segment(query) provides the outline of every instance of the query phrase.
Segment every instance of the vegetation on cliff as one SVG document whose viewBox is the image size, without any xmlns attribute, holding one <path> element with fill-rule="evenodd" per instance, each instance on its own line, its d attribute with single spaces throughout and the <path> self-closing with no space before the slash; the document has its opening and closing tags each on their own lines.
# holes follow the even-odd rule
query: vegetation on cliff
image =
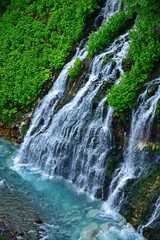
<svg viewBox="0 0 160 240">
<path fill-rule="evenodd" d="M 56 1 L 46 0 L 48 1 L 41 0 L 35 1 L 31 0 L 19 1 L 9 0 L 5 1 L 0 1 L 0 49 L 1 53 L 0 58 L 0 93 L 1 97 L 0 106 L 0 119 L 4 122 L 11 124 L 14 116 L 19 114 L 19 112 L 29 111 L 31 106 L 41 91 L 45 83 L 52 78 L 52 74 L 53 70 L 62 68 L 73 46 L 82 35 L 86 20 L 89 16 L 97 7 L 97 0 L 81 0 L 73 1 L 69 0 L 65 1 L 61 0 Z M 141 91 L 143 84 L 148 81 L 153 77 L 153 73 L 160 60 L 160 18 L 158 18 L 160 7 L 160 2 L 155 0 L 152 1 L 146 0 L 135 1 L 123 0 L 123 9 L 109 20 L 105 25 L 96 32 L 91 34 L 88 45 L 88 50 L 90 55 L 94 55 L 105 48 L 109 44 L 113 41 L 113 39 L 128 29 L 134 19 L 135 13 L 137 16 L 134 27 L 130 32 L 130 50 L 124 65 L 130 65 L 129 68 L 121 78 L 120 84 L 112 87 L 109 91 L 107 98 L 110 105 L 114 107 L 117 113 L 123 112 L 124 110 L 133 108 L 138 95 Z M 81 63 L 77 61 L 69 73 L 71 81 L 82 69 Z"/>
<path fill-rule="evenodd" d="M 134 227 L 138 227 L 140 224 L 145 223 L 147 222 L 153 211 L 154 205 L 160 194 L 160 183 L 159 168 L 159 164 L 154 163 L 154 165 L 148 172 L 145 176 L 139 179 L 135 182 L 132 184 L 131 182 L 127 193 L 126 200 L 124 214 L 126 218 Z M 154 153 L 149 157 L 155 157 Z"/>
<path fill-rule="evenodd" d="M 1 9 L 0 16 L 0 66 L 0 94 L 1 98 L 0 105 L 0 119 L 4 122 L 11 124 L 13 118 L 19 111 L 29 111 L 32 101 L 33 103 L 41 91 L 44 83 L 52 78 L 52 73 L 53 69 L 58 69 L 62 68 L 73 46 L 76 42 L 83 34 L 83 30 L 87 19 L 90 15 L 97 7 L 97 1 L 93 0 L 78 0 L 74 1 L 70 0 L 65 1 L 63 0 L 40 0 L 36 1 L 32 0 L 16 1 L 12 0 L 4 1 L 2 0 L 0 4 Z"/>
<path fill-rule="evenodd" d="M 77 58 L 74 64 L 74 66 L 69 69 L 69 77 L 70 81 L 72 81 L 77 77 L 78 77 L 84 67 L 83 61 L 79 58 Z"/>
<path fill-rule="evenodd" d="M 158 16 L 160 9 L 160 2 L 156 0 L 151 1 L 147 0 L 133 1 L 135 0 L 122 0 L 123 4 L 123 10 L 118 13 L 109 19 L 107 23 L 95 33 L 93 33 L 90 37 L 88 46 L 88 50 L 91 55 L 93 55 L 103 50 L 106 46 L 112 42 L 114 38 L 120 35 L 124 31 L 125 31 L 132 22 L 131 20 L 134 19 L 135 14 L 137 15 L 133 29 L 130 30 L 130 49 L 127 58 L 124 63 L 127 70 L 127 64 L 129 67 L 127 71 L 121 78 L 121 81 L 119 85 L 116 85 L 111 88 L 107 97 L 109 104 L 115 108 L 116 114 L 125 111 L 123 110 L 132 109 L 134 106 L 137 98 L 143 86 L 143 84 L 153 78 L 153 73 L 160 60 L 160 19 Z"/>
<path fill-rule="evenodd" d="M 89 54 L 92 56 L 98 53 L 99 51 L 104 50 L 104 48 L 114 40 L 114 38 L 118 36 L 127 29 L 131 22 L 132 22 L 133 14 L 127 14 L 122 10 L 120 10 L 119 13 L 118 13 L 109 19 L 107 23 L 101 27 L 98 31 L 91 34 L 90 37 L 89 42 L 87 47 L 88 49 Z"/>
<path fill-rule="evenodd" d="M 130 71 L 125 73 L 122 77 L 120 85 L 113 86 L 109 93 L 108 98 L 109 104 L 113 106 L 118 113 L 124 111 L 124 110 L 133 108 L 138 95 L 143 87 L 143 84 L 153 78 L 153 72 L 155 69 L 155 67 L 160 60 L 160 19 L 158 16 L 160 9 L 160 2 L 156 1 L 143 0 L 139 1 L 131 1 L 123 0 L 125 6 L 128 12 L 136 11 L 137 17 L 134 28 L 130 32 L 130 49 L 129 53 L 127 57 L 128 61 L 132 62 L 133 64 Z"/>
</svg>

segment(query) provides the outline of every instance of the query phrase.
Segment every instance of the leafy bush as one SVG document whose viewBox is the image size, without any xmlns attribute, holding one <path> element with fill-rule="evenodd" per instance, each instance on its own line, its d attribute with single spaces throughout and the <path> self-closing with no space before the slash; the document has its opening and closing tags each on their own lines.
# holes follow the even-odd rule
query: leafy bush
<svg viewBox="0 0 160 240">
<path fill-rule="evenodd" d="M 77 77 L 78 77 L 80 73 L 84 66 L 83 61 L 79 58 L 77 58 L 74 64 L 74 66 L 69 69 L 69 77 L 70 81 L 72 81 Z"/>
<path fill-rule="evenodd" d="M 0 3 L 0 17 L 3 13 L 3 11 L 4 13 L 6 9 L 8 4 L 10 4 L 10 0 L 1 0 Z"/>
<path fill-rule="evenodd" d="M 125 6 L 128 7 L 134 6 L 134 10 L 136 10 L 139 15 L 136 21 L 136 25 L 130 32 L 130 50 L 127 58 L 131 60 L 133 64 L 129 72 L 122 76 L 120 84 L 112 87 L 110 90 L 107 98 L 110 105 L 114 107 L 117 113 L 124 111 L 124 110 L 133 108 L 138 95 L 143 88 L 143 84 L 150 79 L 154 69 L 154 67 L 160 60 L 160 20 L 157 16 L 160 9 L 160 3 L 157 3 L 157 1 L 144 1 L 142 0 L 137 2 L 133 1 L 124 0 L 124 3 L 129 4 Z"/>
<path fill-rule="evenodd" d="M 78 0 L 74 1 L 70 0 L 39 0 L 35 1 L 27 0 L 11 0 L 7 8 L 4 4 L 9 2 L 9 0 L 6 1 L 2 0 L 1 4 L 6 10 L 0 18 L 0 72 L 0 94 L 1 98 L 0 105 L 0 119 L 6 122 L 11 123 L 13 116 L 19 111 L 24 110 L 28 111 L 33 101 L 35 100 L 42 89 L 44 83 L 52 78 L 52 70 L 62 68 L 73 45 L 82 35 L 86 20 L 97 6 L 96 1 L 94 0 Z"/>
<path fill-rule="evenodd" d="M 90 55 L 94 55 L 98 53 L 98 52 L 102 50 L 109 44 L 113 41 L 115 37 L 116 37 L 120 34 L 127 29 L 130 24 L 133 17 L 131 16 L 133 15 L 125 14 L 125 13 L 122 9 L 121 11 L 109 19 L 107 23 L 103 26 L 96 32 L 92 33 L 89 39 L 88 45 L 87 48 Z"/>
</svg>

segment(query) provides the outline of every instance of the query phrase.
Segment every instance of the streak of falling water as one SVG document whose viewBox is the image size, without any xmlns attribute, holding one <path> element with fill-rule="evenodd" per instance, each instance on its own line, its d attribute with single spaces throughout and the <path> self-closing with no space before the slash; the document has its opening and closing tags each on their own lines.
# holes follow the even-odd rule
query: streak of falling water
<svg viewBox="0 0 160 240">
<path fill-rule="evenodd" d="M 113 109 L 107 106 L 105 102 L 105 96 L 103 96 L 95 108 L 96 97 L 99 93 L 100 89 L 105 82 L 116 81 L 117 79 L 117 72 L 123 73 L 121 66 L 123 58 L 125 57 L 128 51 L 128 34 L 124 34 L 117 39 L 107 48 L 105 52 L 95 57 L 92 62 L 88 75 L 88 80 L 81 88 L 70 102 L 62 107 L 56 114 L 53 114 L 53 110 L 56 103 L 51 104 L 53 98 L 50 99 L 51 95 L 57 97 L 57 88 L 60 93 L 64 91 L 63 87 L 59 87 L 59 83 L 57 81 L 49 93 L 42 101 L 36 110 L 33 120 L 24 142 L 20 151 L 19 157 L 23 163 L 30 163 L 34 166 L 39 168 L 45 173 L 52 176 L 56 175 L 65 177 L 75 183 L 80 191 L 86 191 L 94 197 L 99 190 L 101 197 L 103 194 L 103 184 L 105 173 L 105 167 L 107 163 L 107 156 L 112 147 L 111 144 L 112 130 L 111 125 L 112 121 Z M 113 55 L 104 66 L 103 62 L 107 55 Z M 86 55 L 86 51 L 82 51 L 80 57 L 82 58 Z M 63 86 L 63 79 L 59 78 L 58 81 L 60 81 L 61 86 Z M 67 71 L 66 66 L 63 71 Z M 113 60 L 115 64 L 113 65 Z"/>
<path fill-rule="evenodd" d="M 160 78 L 154 80 L 149 84 L 147 86 L 146 90 L 139 97 L 138 103 L 139 102 L 137 110 L 133 111 L 132 118 L 130 134 L 128 146 L 124 155 L 124 161 L 121 165 L 115 172 L 110 187 L 110 191 L 108 199 L 104 205 L 106 212 L 112 209 L 120 210 L 121 204 L 123 200 L 123 190 L 125 185 L 127 184 L 128 180 L 132 179 L 137 178 L 140 173 L 144 170 L 142 164 L 143 159 L 140 158 L 144 156 L 137 156 L 138 149 L 141 144 L 145 145 L 149 139 L 150 131 L 150 127 L 153 119 L 155 115 L 156 108 L 158 101 L 160 98 L 160 85 L 154 95 L 147 99 L 146 98 L 149 87 L 153 84 L 160 84 Z"/>
<path fill-rule="evenodd" d="M 106 23 L 110 17 L 111 17 L 117 13 L 118 13 L 121 7 L 121 2 L 116 0 L 110 0 L 106 1 L 105 5 L 102 9 L 99 15 L 95 20 L 95 26 L 96 28 L 99 23 L 100 21 L 102 25 Z"/>
<path fill-rule="evenodd" d="M 159 197 L 156 202 L 154 206 L 154 210 L 151 216 L 148 221 L 145 225 L 139 227 L 139 232 L 142 233 L 143 233 L 143 230 L 148 227 L 151 226 L 152 226 L 152 225 L 158 218 L 159 216 L 160 218 L 160 197 Z"/>
</svg>

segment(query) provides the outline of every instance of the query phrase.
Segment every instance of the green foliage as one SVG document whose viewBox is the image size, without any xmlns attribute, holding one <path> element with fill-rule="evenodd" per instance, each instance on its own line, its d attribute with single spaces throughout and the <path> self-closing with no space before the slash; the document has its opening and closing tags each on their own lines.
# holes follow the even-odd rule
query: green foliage
<svg viewBox="0 0 160 240">
<path fill-rule="evenodd" d="M 116 37 L 128 28 L 128 26 L 132 19 L 132 15 L 126 14 L 125 13 L 122 9 L 121 11 L 109 19 L 107 23 L 103 26 L 96 32 L 92 33 L 89 39 L 88 46 L 88 48 L 87 48 L 90 55 L 94 55 L 98 53 L 98 52 L 102 50 L 109 44 L 113 41 L 115 37 Z"/>
<path fill-rule="evenodd" d="M 148 151 L 149 152 L 156 152 L 160 153 L 160 145 L 157 143 L 150 142 L 144 149 Z"/>
<path fill-rule="evenodd" d="M 6 239 L 2 236 L 0 236 L 0 240 L 4 240 Z"/>
<path fill-rule="evenodd" d="M 131 7 L 134 6 L 134 10 L 136 10 L 139 15 L 136 21 L 135 27 L 130 32 L 130 50 L 127 58 L 130 59 L 133 64 L 129 72 L 122 76 L 120 84 L 112 87 L 108 95 L 108 101 L 110 105 L 114 107 L 117 113 L 123 112 L 124 110 L 133 108 L 138 95 L 141 91 L 145 82 L 149 81 L 150 76 L 153 71 L 154 67 L 160 60 L 160 18 L 157 18 L 160 10 L 160 2 L 154 1 L 148 1 L 144 0 L 138 1 L 130 1 L 124 0 L 124 4 L 126 4 L 126 8 L 132 10 Z"/>
<path fill-rule="evenodd" d="M 160 192 L 160 182 L 159 169 L 157 168 L 158 169 L 153 169 L 147 176 L 143 178 L 138 180 L 137 183 L 134 194 L 133 200 L 129 201 L 131 202 L 132 210 L 132 216 L 135 220 L 133 225 L 136 226 L 138 226 L 142 220 L 148 213 L 148 209 L 155 203 L 159 196 Z"/>
<path fill-rule="evenodd" d="M 3 11 L 4 13 L 6 9 L 8 4 L 10 4 L 10 0 L 1 0 L 0 3 L 0 17 L 3 13 Z"/>
<path fill-rule="evenodd" d="M 36 99 L 38 95 L 41 91 L 44 83 L 52 78 L 52 70 L 62 68 L 73 45 L 82 35 L 86 20 L 97 6 L 95 0 L 78 0 L 74 1 L 70 0 L 39 0 L 35 1 L 31 0 L 12 0 L 0 19 L 0 85 L 0 94 L 1 98 L 0 105 L 0 117 L 4 122 L 11 123 L 12 119 L 19 110 L 29 110 L 32 102 Z M 0 6 L 4 5 L 5 1 L 2 0 Z"/>
<path fill-rule="evenodd" d="M 112 55 L 111 53 L 107 55 L 103 61 L 102 66 L 105 66 L 109 60 L 113 57 L 113 53 Z"/>
<path fill-rule="evenodd" d="M 70 81 L 76 80 L 74 79 L 77 77 L 78 77 L 84 66 L 83 61 L 79 58 L 77 58 L 74 64 L 74 66 L 69 69 L 69 77 Z"/>
<path fill-rule="evenodd" d="M 116 158 L 111 159 L 108 163 L 107 167 L 107 171 L 108 171 L 111 176 L 117 167 L 120 161 L 120 159 Z"/>
</svg>

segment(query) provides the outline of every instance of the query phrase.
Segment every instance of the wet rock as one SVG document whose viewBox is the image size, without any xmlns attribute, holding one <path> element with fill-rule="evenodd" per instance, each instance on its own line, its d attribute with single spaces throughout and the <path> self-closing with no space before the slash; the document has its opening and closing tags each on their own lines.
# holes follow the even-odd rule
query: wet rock
<svg viewBox="0 0 160 240">
<path fill-rule="evenodd" d="M 16 239 L 19 240 L 23 240 L 25 239 L 21 236 L 17 236 Z"/>
<path fill-rule="evenodd" d="M 118 227 L 122 228 L 125 224 L 127 222 L 123 220 L 118 223 Z"/>
<path fill-rule="evenodd" d="M 43 222 L 41 219 L 37 219 L 36 221 L 35 219 L 35 223 L 40 224 L 44 223 Z"/>
<path fill-rule="evenodd" d="M 111 224 L 109 223 L 105 223 L 100 225 L 100 229 L 105 233 L 107 233 L 111 226 Z"/>
<path fill-rule="evenodd" d="M 97 209 L 92 209 L 87 213 L 86 217 L 88 218 L 92 218 L 96 217 L 99 213 L 99 210 Z"/>
<path fill-rule="evenodd" d="M 85 240 L 91 240 L 95 238 L 99 231 L 98 225 L 94 222 L 93 222 L 89 224 L 84 230 L 81 235 L 82 239 Z"/>
<path fill-rule="evenodd" d="M 30 240 L 33 240 L 38 238 L 38 235 L 36 231 L 34 230 L 29 230 L 28 232 L 28 236 Z"/>
</svg>

